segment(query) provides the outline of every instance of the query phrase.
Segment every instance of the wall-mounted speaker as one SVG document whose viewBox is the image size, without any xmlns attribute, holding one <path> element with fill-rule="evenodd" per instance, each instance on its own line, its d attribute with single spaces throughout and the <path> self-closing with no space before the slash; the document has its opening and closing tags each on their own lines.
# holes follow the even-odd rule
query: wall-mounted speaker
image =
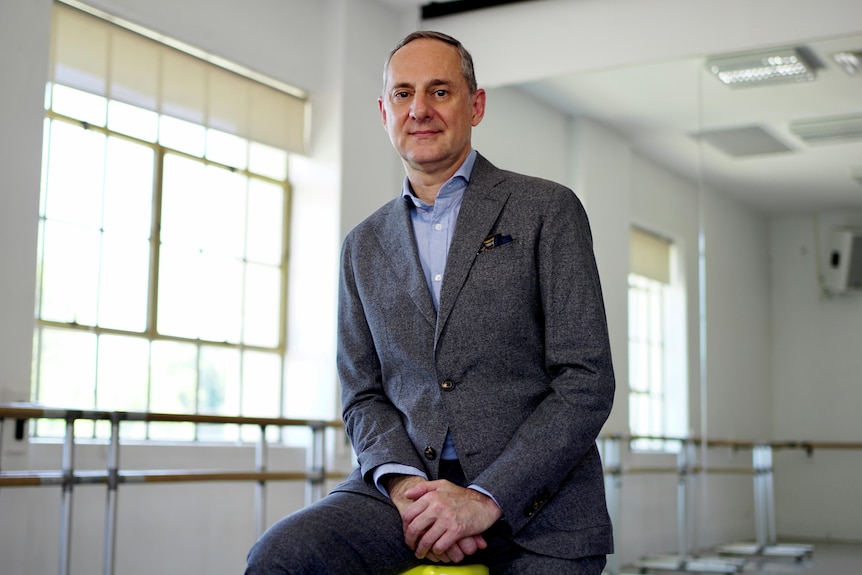
<svg viewBox="0 0 862 575">
<path fill-rule="evenodd" d="M 862 290 L 862 228 L 841 228 L 833 231 L 832 246 L 829 256 L 829 265 L 826 277 L 827 287 L 830 292 L 837 294 L 855 290 Z"/>
</svg>

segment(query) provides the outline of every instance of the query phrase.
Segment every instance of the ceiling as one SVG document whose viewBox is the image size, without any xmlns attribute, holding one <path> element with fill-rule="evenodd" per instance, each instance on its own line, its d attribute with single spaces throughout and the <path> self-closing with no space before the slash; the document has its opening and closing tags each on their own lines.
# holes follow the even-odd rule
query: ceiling
<svg viewBox="0 0 862 575">
<path fill-rule="evenodd" d="M 853 209 L 862 209 L 862 138 L 853 142 L 811 145 L 803 141 L 789 130 L 790 122 L 854 115 L 862 118 L 862 72 L 851 76 L 833 61 L 833 54 L 843 50 L 862 51 L 862 35 L 809 41 L 805 46 L 820 64 L 813 82 L 740 88 L 730 88 L 719 81 L 707 70 L 701 57 L 547 79 L 522 85 L 527 92 L 573 115 L 591 117 L 628 137 L 638 152 L 687 177 L 731 193 L 767 213 Z M 748 133 L 740 132 L 735 156 L 698 136 L 709 131 L 759 128 Z M 786 150 L 751 154 L 744 149 L 758 132 L 772 136 Z"/>
<path fill-rule="evenodd" d="M 832 59 L 839 50 L 862 51 L 862 33 L 850 36 L 812 39 L 800 47 L 812 58 L 817 68 L 813 82 L 741 88 L 728 88 L 709 73 L 701 57 L 652 63 L 543 79 L 519 85 L 522 90 L 572 116 L 588 116 L 630 139 L 637 152 L 692 180 L 732 193 L 762 212 L 771 213 L 854 210 L 862 209 L 862 141 L 815 145 L 807 144 L 789 130 L 790 122 L 854 115 L 862 117 L 862 72 L 851 76 Z M 784 151 L 732 156 L 699 136 L 709 131 L 751 129 L 737 134 L 736 144 L 754 143 L 751 134 L 772 137 Z M 399 9 L 421 8 L 428 0 L 380 0 Z"/>
</svg>

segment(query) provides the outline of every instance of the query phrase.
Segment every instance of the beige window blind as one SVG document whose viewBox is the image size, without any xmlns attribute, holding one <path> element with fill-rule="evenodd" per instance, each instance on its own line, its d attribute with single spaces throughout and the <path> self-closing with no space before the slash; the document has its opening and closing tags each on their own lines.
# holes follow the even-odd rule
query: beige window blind
<svg viewBox="0 0 862 575">
<path fill-rule="evenodd" d="M 632 227 L 630 238 L 630 272 L 664 283 L 670 284 L 671 242 L 664 238 L 636 227 Z"/>
<path fill-rule="evenodd" d="M 50 81 L 174 117 L 292 152 L 305 154 L 307 104 L 304 94 L 298 89 L 280 90 L 277 82 L 263 83 L 101 18 L 64 4 L 55 4 Z"/>
</svg>

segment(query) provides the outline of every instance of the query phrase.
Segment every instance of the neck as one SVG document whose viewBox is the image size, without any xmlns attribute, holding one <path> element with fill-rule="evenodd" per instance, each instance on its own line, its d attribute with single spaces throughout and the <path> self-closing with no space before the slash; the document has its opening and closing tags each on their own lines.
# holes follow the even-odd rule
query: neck
<svg viewBox="0 0 862 575">
<path fill-rule="evenodd" d="M 441 187 L 447 181 L 455 174 L 465 161 L 470 152 L 469 148 L 466 154 L 456 162 L 444 168 L 432 169 L 428 169 L 428 166 L 412 165 L 404 160 L 404 164 L 407 176 L 414 194 L 417 197 L 430 205 L 433 205 Z"/>
</svg>

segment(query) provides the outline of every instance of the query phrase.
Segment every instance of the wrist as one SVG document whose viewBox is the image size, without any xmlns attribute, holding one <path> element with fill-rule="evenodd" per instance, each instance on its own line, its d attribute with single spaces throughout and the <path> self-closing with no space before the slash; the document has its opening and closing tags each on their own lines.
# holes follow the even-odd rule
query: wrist
<svg viewBox="0 0 862 575">
<path fill-rule="evenodd" d="M 402 492 L 406 491 L 416 483 L 423 481 L 422 477 L 413 475 L 401 474 L 386 474 L 380 478 L 380 483 L 388 493 L 391 499 Z"/>
</svg>

